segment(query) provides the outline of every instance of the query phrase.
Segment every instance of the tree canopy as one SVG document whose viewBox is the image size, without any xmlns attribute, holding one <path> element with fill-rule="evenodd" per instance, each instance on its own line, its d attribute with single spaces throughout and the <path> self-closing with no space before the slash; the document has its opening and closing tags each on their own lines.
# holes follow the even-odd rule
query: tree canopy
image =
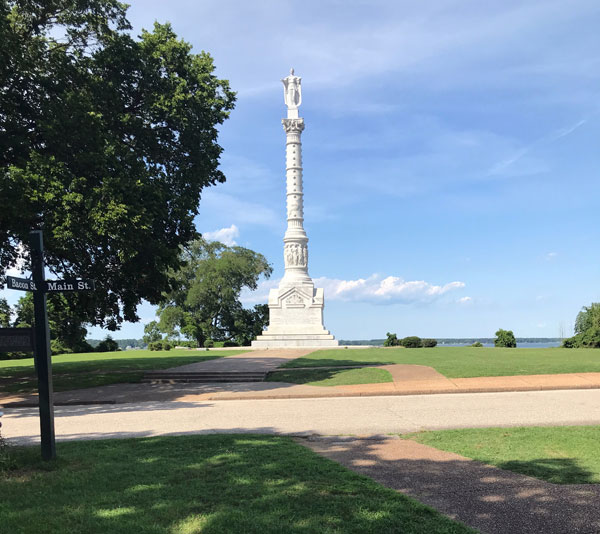
<svg viewBox="0 0 600 534">
<path fill-rule="evenodd" d="M 208 339 L 218 340 L 235 339 L 243 342 L 253 335 L 249 330 L 263 327 L 265 319 L 265 308 L 257 307 L 253 310 L 245 310 L 240 301 L 240 292 L 245 288 L 255 290 L 260 276 L 269 277 L 273 270 L 263 255 L 239 246 L 228 247 L 218 242 L 208 242 L 201 238 L 192 242 L 181 253 L 181 268 L 169 272 L 172 290 L 165 294 L 158 311 L 160 329 L 172 336 L 180 334 L 197 341 L 200 347 L 204 346 L 204 341 Z M 262 321 L 257 327 L 257 321 Z"/>
<path fill-rule="evenodd" d="M 514 348 L 517 346 L 516 339 L 513 332 L 510 330 L 506 330 L 500 329 L 495 333 L 496 337 L 494 343 L 496 347 Z"/>
<path fill-rule="evenodd" d="M 584 306 L 581 311 L 577 315 L 574 328 L 575 334 L 574 336 L 563 341 L 563 347 L 568 348 L 600 348 L 600 303 L 593 303 L 589 306 Z"/>
<path fill-rule="evenodd" d="M 4 203 L 0 215 L 0 283 L 4 282 L 3 273 L 21 258 L 28 262 L 27 235 L 31 229 L 43 228 L 48 269 L 61 277 L 83 277 L 96 279 L 96 292 L 67 295 L 72 314 L 87 322 L 114 329 L 124 320 L 137 321 L 136 309 L 142 298 L 156 304 L 169 288 L 168 270 L 178 267 L 180 246 L 197 237 L 194 222 L 202 189 L 226 179 L 217 166 L 222 149 L 217 142 L 217 126 L 227 118 L 235 99 L 227 81 L 215 77 L 212 58 L 206 53 L 193 54 L 189 44 L 177 38 L 169 24 L 157 24 L 137 38 L 130 36 L 125 5 L 115 0 L 0 0 L 0 196 Z"/>
</svg>

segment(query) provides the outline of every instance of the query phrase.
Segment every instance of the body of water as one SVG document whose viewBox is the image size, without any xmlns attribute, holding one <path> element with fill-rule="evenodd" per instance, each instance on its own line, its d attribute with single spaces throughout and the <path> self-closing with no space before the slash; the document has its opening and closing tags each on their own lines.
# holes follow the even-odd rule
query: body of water
<svg viewBox="0 0 600 534">
<path fill-rule="evenodd" d="M 560 347 L 561 343 L 558 341 L 553 342 L 517 342 L 517 348 L 543 348 Z M 447 343 L 441 344 L 441 343 L 437 345 L 442 347 L 446 346 L 451 347 L 465 346 L 469 346 L 471 344 L 455 344 Z M 494 347 L 494 343 L 484 343 L 483 346 L 486 347 Z"/>
</svg>

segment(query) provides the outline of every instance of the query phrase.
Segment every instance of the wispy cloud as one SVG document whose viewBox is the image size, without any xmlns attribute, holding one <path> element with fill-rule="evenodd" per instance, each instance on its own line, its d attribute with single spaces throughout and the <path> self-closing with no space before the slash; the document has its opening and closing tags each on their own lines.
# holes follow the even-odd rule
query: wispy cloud
<svg viewBox="0 0 600 534">
<path fill-rule="evenodd" d="M 516 151 L 510 156 L 494 165 L 487 173 L 491 175 L 496 175 L 505 174 L 507 170 L 525 156 L 539 147 L 553 142 L 572 134 L 582 126 L 588 122 L 589 118 L 584 118 L 568 126 L 548 133 Z"/>
<path fill-rule="evenodd" d="M 547 261 L 551 261 L 555 259 L 558 255 L 558 253 L 556 252 L 550 252 L 546 254 L 545 258 Z"/>
<path fill-rule="evenodd" d="M 376 273 L 366 278 L 351 280 L 332 279 L 324 277 L 314 279 L 315 286 L 324 288 L 326 299 L 331 301 L 366 302 L 377 304 L 403 304 L 431 302 L 452 291 L 466 287 L 464 282 L 456 281 L 440 285 L 431 284 L 425 281 L 407 281 L 400 277 L 392 276 L 384 277 Z M 270 289 L 278 287 L 279 280 L 269 280 L 260 284 L 256 292 L 244 294 L 243 298 L 244 302 L 265 302 Z"/>
</svg>

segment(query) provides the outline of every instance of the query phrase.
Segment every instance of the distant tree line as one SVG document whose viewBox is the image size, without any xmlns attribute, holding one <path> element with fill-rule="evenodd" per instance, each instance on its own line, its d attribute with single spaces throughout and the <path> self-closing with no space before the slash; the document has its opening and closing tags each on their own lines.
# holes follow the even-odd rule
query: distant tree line
<svg viewBox="0 0 600 534">
<path fill-rule="evenodd" d="M 406 348 L 428 348 L 437 346 L 437 341 L 434 339 L 426 338 L 422 339 L 417 336 L 410 336 L 400 339 L 398 339 L 396 334 L 388 332 L 386 340 L 384 342 L 383 346 L 387 347 L 391 347 L 398 346 Z"/>
</svg>

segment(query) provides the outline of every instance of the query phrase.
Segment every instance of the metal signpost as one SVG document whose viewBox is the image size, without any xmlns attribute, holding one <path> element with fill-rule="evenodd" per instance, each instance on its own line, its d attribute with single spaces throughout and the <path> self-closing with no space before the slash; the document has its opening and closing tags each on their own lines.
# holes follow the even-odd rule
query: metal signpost
<svg viewBox="0 0 600 534">
<path fill-rule="evenodd" d="M 12 277 L 7 277 L 7 288 L 25 291 L 32 291 L 34 300 L 34 329 L 0 329 L 0 349 L 7 351 L 11 350 L 31 350 L 31 342 L 33 337 L 34 362 L 38 378 L 38 384 L 42 459 L 47 460 L 56 458 L 55 440 L 53 390 L 52 381 L 50 339 L 47 313 L 46 296 L 47 292 L 63 292 L 92 290 L 96 287 L 92 280 L 68 280 L 46 281 L 44 272 L 43 239 L 41 230 L 30 231 L 30 240 L 32 279 L 27 279 Z M 2 339 L 13 339 L 3 344 Z M 29 335 L 29 346 L 26 339 Z"/>
</svg>

